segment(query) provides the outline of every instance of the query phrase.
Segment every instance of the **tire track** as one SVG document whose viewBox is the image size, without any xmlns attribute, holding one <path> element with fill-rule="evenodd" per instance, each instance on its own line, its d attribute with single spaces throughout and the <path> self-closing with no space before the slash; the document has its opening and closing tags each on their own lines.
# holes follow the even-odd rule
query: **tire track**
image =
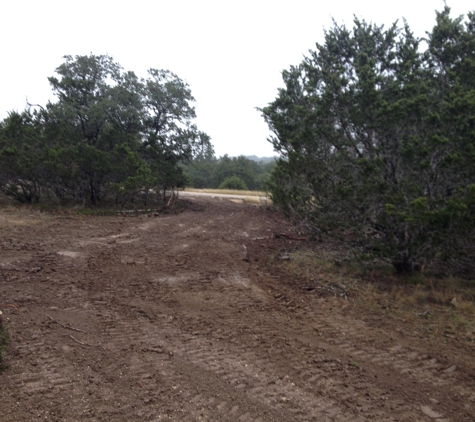
<svg viewBox="0 0 475 422">
<path fill-rule="evenodd" d="M 213 415 L 217 412 L 222 416 L 219 420 L 260 420 L 254 413 L 274 413 L 267 408 L 260 406 L 241 394 L 236 397 L 234 389 L 230 389 L 228 385 L 210 374 L 209 368 L 203 367 L 180 353 L 179 344 L 169 339 L 176 338 L 176 333 L 171 330 L 172 326 L 166 320 L 161 322 L 160 327 L 143 320 L 138 322 L 134 319 L 128 318 L 115 323 L 105 331 L 106 342 L 105 346 L 107 350 L 118 348 L 124 350 L 130 349 L 131 344 L 139 347 L 141 352 L 149 352 L 153 358 L 145 360 L 132 352 L 127 368 L 123 368 L 124 362 L 113 362 L 106 370 L 114 372 L 120 369 L 127 372 L 127 378 L 132 385 L 138 384 L 149 391 L 166 387 L 180 396 L 173 399 L 180 402 L 182 407 L 186 412 L 181 420 L 202 420 L 206 415 L 213 421 Z M 228 399 L 224 400 L 218 396 L 202 392 L 198 393 L 189 387 L 197 375 L 204 383 L 204 389 L 209 388 L 211 392 L 222 391 L 227 392 Z M 185 343 L 191 337 L 181 338 Z M 260 417 L 262 421 L 269 419 Z M 240 405 L 232 404 L 239 401 Z M 127 417 L 138 416 L 131 414 Z M 210 408 L 215 411 L 210 413 Z M 217 389 L 216 383 L 220 384 Z M 272 418 L 271 420 L 282 420 Z"/>
<path fill-rule="evenodd" d="M 233 327 L 231 331 L 216 326 L 200 332 L 207 319 L 189 319 L 179 322 L 173 335 L 174 343 L 168 345 L 174 349 L 178 349 L 180 355 L 204 370 L 214 372 L 218 378 L 249 396 L 271 407 L 287 411 L 291 420 L 324 420 L 345 421 L 366 420 L 364 416 L 354 414 L 351 409 L 362 403 L 361 408 L 365 413 L 388 420 L 392 420 L 385 411 L 380 409 L 379 404 L 371 405 L 365 398 L 366 381 L 361 382 L 354 387 L 348 386 L 344 387 L 344 381 L 340 381 L 331 376 L 334 371 L 334 360 L 330 360 L 317 367 L 302 364 L 302 360 L 314 354 L 316 349 L 306 348 L 297 350 L 290 347 L 281 355 L 269 353 L 261 348 L 250 350 L 248 346 L 233 342 L 233 337 L 245 335 L 245 320 L 225 318 L 221 322 L 227 327 Z M 275 329 L 265 329 L 261 328 L 256 331 L 248 330 L 251 335 L 257 335 L 268 340 L 268 344 L 285 344 L 285 339 L 278 337 L 274 341 Z M 410 406 L 405 408 L 402 403 L 389 401 L 389 405 L 399 406 L 399 413 L 414 413 Z M 142 303 L 145 309 L 151 304 Z M 287 367 L 286 372 L 282 371 L 281 367 Z"/>
<path fill-rule="evenodd" d="M 336 323 L 335 319 L 321 318 L 313 328 L 324 337 L 328 336 L 332 340 L 328 341 L 348 354 L 356 357 L 360 360 L 382 366 L 391 367 L 402 375 L 409 376 L 418 382 L 430 384 L 436 387 L 449 386 L 456 391 L 462 392 L 466 389 L 460 384 L 456 376 L 457 369 L 453 362 L 443 364 L 438 358 L 431 355 L 413 351 L 398 344 L 390 346 L 383 350 L 368 345 L 367 327 L 360 327 L 357 320 L 343 332 L 340 324 Z"/>
<path fill-rule="evenodd" d="M 32 292 L 36 300 L 21 302 L 24 313 L 17 315 L 16 332 L 24 333 L 23 345 L 17 349 L 19 363 L 5 377 L 8 390 L 3 390 L 0 397 L 11 406 L 0 418 L 6 421 L 34 420 L 89 421 L 107 420 L 180 421 L 286 421 L 447 421 L 472 420 L 473 386 L 449 358 L 414 350 L 385 333 L 383 340 L 362 322 L 341 316 L 339 310 L 326 314 L 329 306 L 316 307 L 314 302 L 294 293 L 292 283 L 273 278 L 242 259 L 242 244 L 248 236 L 270 236 L 274 224 L 254 211 L 232 205 L 220 204 L 205 212 L 161 218 L 115 218 L 87 219 L 88 226 L 78 231 L 76 222 L 66 222 L 74 237 L 62 235 L 63 224 L 54 227 L 61 241 L 50 238 L 48 246 L 64 253 L 49 250 L 18 265 L 21 270 L 43 267 L 52 271 L 50 280 L 41 272 L 24 271 L 21 286 L 6 281 L 2 288 L 12 300 L 20 289 L 25 298 Z M 47 321 L 45 310 L 65 327 Z M 87 333 L 68 332 L 67 326 L 77 326 Z"/>
<path fill-rule="evenodd" d="M 393 414 L 398 413 L 408 418 L 415 414 L 422 415 L 420 408 L 423 404 L 414 403 L 407 405 L 398 397 L 392 398 L 388 397 L 389 392 L 383 389 L 371 388 L 371 396 L 378 397 L 385 401 L 384 409 L 377 403 L 373 403 L 368 398 L 368 382 L 359 382 L 354 376 L 350 383 L 346 371 L 342 371 L 337 380 L 332 379 L 328 380 L 328 375 L 335 371 L 335 367 L 341 367 L 343 362 L 331 360 L 323 365 L 317 361 L 320 366 L 318 370 L 308 369 L 306 365 L 299 365 L 305 357 L 314 355 L 319 349 L 306 347 L 307 341 L 279 355 L 274 355 L 272 361 L 276 367 L 285 365 L 296 370 L 289 372 L 293 374 L 295 382 L 302 382 L 310 391 L 324 389 L 327 395 L 331 397 L 339 397 L 343 402 L 348 401 L 351 406 L 360 406 L 365 413 L 371 414 L 375 417 L 388 420 L 388 409 Z M 331 332 L 330 339 L 321 344 L 324 349 L 335 348 L 348 357 L 357 358 L 359 363 L 363 365 L 378 354 L 382 360 L 372 364 L 384 367 L 388 365 L 404 374 L 404 369 L 409 365 L 415 366 L 420 365 L 420 361 L 407 362 L 407 352 L 400 348 L 394 348 L 382 355 L 377 349 L 369 350 L 351 346 L 362 341 L 363 336 L 359 331 L 345 332 L 337 332 L 331 327 L 336 324 L 331 320 L 322 319 L 327 324 L 316 325 L 317 330 Z M 227 327 L 233 327 L 233 332 L 223 336 L 224 331 L 214 327 L 214 338 L 229 340 L 233 346 L 232 336 L 241 337 L 248 332 L 267 339 L 272 339 L 275 334 L 275 328 L 268 332 L 256 327 L 256 322 L 252 323 L 246 320 L 246 315 L 239 315 L 237 319 L 227 318 L 225 323 Z M 251 289 L 247 290 L 240 289 L 238 292 L 234 290 L 233 300 L 238 308 L 246 303 L 248 308 L 253 308 L 253 298 Z M 277 349 L 290 340 L 298 341 L 297 337 L 304 337 L 309 335 L 309 330 L 300 329 L 293 326 L 291 330 L 287 327 L 283 331 L 292 331 L 294 335 L 287 339 L 280 337 L 274 343 L 274 349 Z M 432 358 L 419 368 L 425 374 L 429 374 L 438 367 Z M 256 362 L 262 367 L 269 367 L 269 362 L 259 361 L 256 355 L 249 355 L 244 359 L 248 362 Z M 223 309 L 215 305 L 209 312 L 219 315 Z M 198 328 L 206 323 L 203 318 L 194 328 Z M 235 381 L 238 385 L 242 384 L 241 379 L 247 378 L 243 376 Z M 245 297 L 238 297 L 243 292 L 249 292 Z M 223 299 L 223 307 L 227 302 Z M 190 327 L 194 324 L 187 322 Z M 359 395 L 358 390 L 364 391 Z M 410 355 L 413 359 L 417 355 Z M 227 292 L 228 297 L 232 292 Z M 253 326 L 253 331 L 248 327 Z M 233 353 L 237 350 L 235 346 Z M 299 353 L 295 354 L 297 348 Z M 407 381 L 408 386 L 411 381 Z"/>
</svg>

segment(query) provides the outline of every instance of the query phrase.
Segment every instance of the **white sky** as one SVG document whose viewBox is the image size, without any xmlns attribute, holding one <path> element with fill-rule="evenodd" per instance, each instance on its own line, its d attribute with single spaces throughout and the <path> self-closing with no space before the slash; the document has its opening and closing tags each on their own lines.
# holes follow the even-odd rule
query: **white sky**
<svg viewBox="0 0 475 422">
<path fill-rule="evenodd" d="M 0 34 L 2 58 L 0 69 L 0 119 L 6 118 L 8 110 L 24 110 L 26 96 L 31 103 L 45 104 L 48 99 L 55 100 L 47 79 L 63 61 L 63 55 L 109 54 L 127 70 L 144 77 L 148 68 L 168 69 L 187 81 L 196 100 L 197 122 L 199 128 L 210 135 L 217 154 L 273 156 L 272 145 L 266 141 L 268 129 L 256 107 L 263 107 L 274 99 L 281 83 L 281 71 L 293 64 L 298 64 L 316 42 L 322 42 L 323 30 L 332 26 L 332 18 L 351 27 L 353 15 L 375 23 L 388 25 L 404 16 L 417 36 L 422 36 L 435 24 L 435 9 L 443 10 L 443 0 L 351 1 L 271 0 L 166 0 L 137 0 L 133 1 L 87 0 L 3 0 L 0 6 Z M 468 0 L 447 0 L 454 18 L 475 9 Z"/>
</svg>

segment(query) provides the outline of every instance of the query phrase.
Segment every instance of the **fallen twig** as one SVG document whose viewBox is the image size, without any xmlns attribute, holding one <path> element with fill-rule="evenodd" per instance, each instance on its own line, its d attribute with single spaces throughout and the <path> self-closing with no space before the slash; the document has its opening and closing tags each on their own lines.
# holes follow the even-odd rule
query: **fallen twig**
<svg viewBox="0 0 475 422">
<path fill-rule="evenodd" d="M 71 335 L 70 336 L 71 338 L 78 343 L 82 345 L 89 345 L 87 344 L 82 342 L 76 339 L 76 338 Z"/>
<path fill-rule="evenodd" d="M 291 235 L 280 233 L 274 233 L 274 237 L 277 238 L 286 238 L 290 240 L 305 241 L 308 239 L 303 237 L 298 237 Z"/>
<path fill-rule="evenodd" d="M 50 315 L 46 314 L 46 316 L 50 318 L 52 322 L 57 324 L 66 329 L 68 329 L 84 333 L 86 332 L 82 330 L 71 326 L 67 326 L 63 324 L 62 324 L 56 320 L 51 317 Z"/>
<path fill-rule="evenodd" d="M 62 334 L 62 336 L 68 337 L 70 338 L 79 344 L 84 346 L 95 347 L 100 347 L 104 350 L 107 350 L 100 344 L 95 345 L 93 344 L 85 343 L 79 340 L 73 336 L 72 335 Z"/>
<path fill-rule="evenodd" d="M 20 309 L 14 304 L 0 304 L 0 307 L 10 307 L 18 311 Z"/>
</svg>

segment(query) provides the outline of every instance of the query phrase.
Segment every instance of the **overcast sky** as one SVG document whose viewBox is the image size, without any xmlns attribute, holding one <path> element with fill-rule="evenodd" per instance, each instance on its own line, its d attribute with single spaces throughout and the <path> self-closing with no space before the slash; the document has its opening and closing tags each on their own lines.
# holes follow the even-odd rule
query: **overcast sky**
<svg viewBox="0 0 475 422">
<path fill-rule="evenodd" d="M 332 26 L 332 18 L 351 27 L 353 15 L 375 23 L 388 25 L 404 16 L 417 36 L 422 36 L 435 24 L 435 9 L 440 10 L 445 6 L 442 0 L 398 0 L 389 2 L 337 0 L 316 1 L 306 0 L 238 0 L 137 0 L 125 2 L 105 0 L 58 1 L 52 0 L 4 0 L 0 6 L 0 33 L 2 59 L 0 70 L 0 119 L 5 118 L 9 110 L 24 110 L 26 96 L 29 102 L 42 104 L 54 99 L 47 79 L 63 61 L 63 55 L 109 54 L 127 70 L 131 70 L 140 76 L 146 76 L 147 68 L 169 69 L 188 82 L 196 100 L 197 122 L 199 128 L 210 135 L 217 154 L 273 156 L 272 146 L 266 141 L 268 130 L 256 107 L 263 107 L 274 99 L 281 82 L 281 71 L 300 62 L 306 53 L 322 40 L 323 30 Z M 447 0 L 453 16 L 466 15 L 470 9 L 468 0 Z"/>
</svg>

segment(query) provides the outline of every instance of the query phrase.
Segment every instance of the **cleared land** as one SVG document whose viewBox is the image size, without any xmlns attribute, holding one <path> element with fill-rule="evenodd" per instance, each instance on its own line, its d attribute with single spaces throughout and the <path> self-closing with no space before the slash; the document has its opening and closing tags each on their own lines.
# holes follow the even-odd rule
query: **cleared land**
<svg viewBox="0 0 475 422">
<path fill-rule="evenodd" d="M 412 321 L 387 317 L 378 310 L 365 310 L 350 298 L 336 297 L 327 289 L 319 289 L 300 278 L 291 278 L 282 266 L 294 261 L 289 251 L 304 247 L 306 242 L 285 237 L 275 237 L 273 233 L 290 233 L 292 228 L 273 212 L 223 199 L 195 198 L 187 210 L 178 215 L 123 217 L 97 217 L 65 214 L 55 215 L 11 208 L 0 210 L 0 308 L 13 340 L 7 358 L 10 368 L 0 375 L 0 421 L 10 421 L 250 421 L 475 421 L 475 368 L 473 344 L 454 337 L 430 336 L 416 329 Z"/>
<path fill-rule="evenodd" d="M 244 202 L 249 204 L 266 205 L 272 202 L 265 192 L 257 191 L 243 191 L 235 190 L 213 189 L 191 189 L 187 188 L 187 189 L 178 193 L 183 197 L 202 197 L 226 199 L 230 199 L 236 203 Z"/>
<path fill-rule="evenodd" d="M 266 193 L 262 191 L 239 190 L 223 189 L 201 189 L 187 188 L 181 192 L 188 193 L 204 193 L 208 194 L 229 195 L 236 195 L 240 197 L 244 196 L 245 197 L 263 197 L 263 198 L 267 197 Z"/>
</svg>

